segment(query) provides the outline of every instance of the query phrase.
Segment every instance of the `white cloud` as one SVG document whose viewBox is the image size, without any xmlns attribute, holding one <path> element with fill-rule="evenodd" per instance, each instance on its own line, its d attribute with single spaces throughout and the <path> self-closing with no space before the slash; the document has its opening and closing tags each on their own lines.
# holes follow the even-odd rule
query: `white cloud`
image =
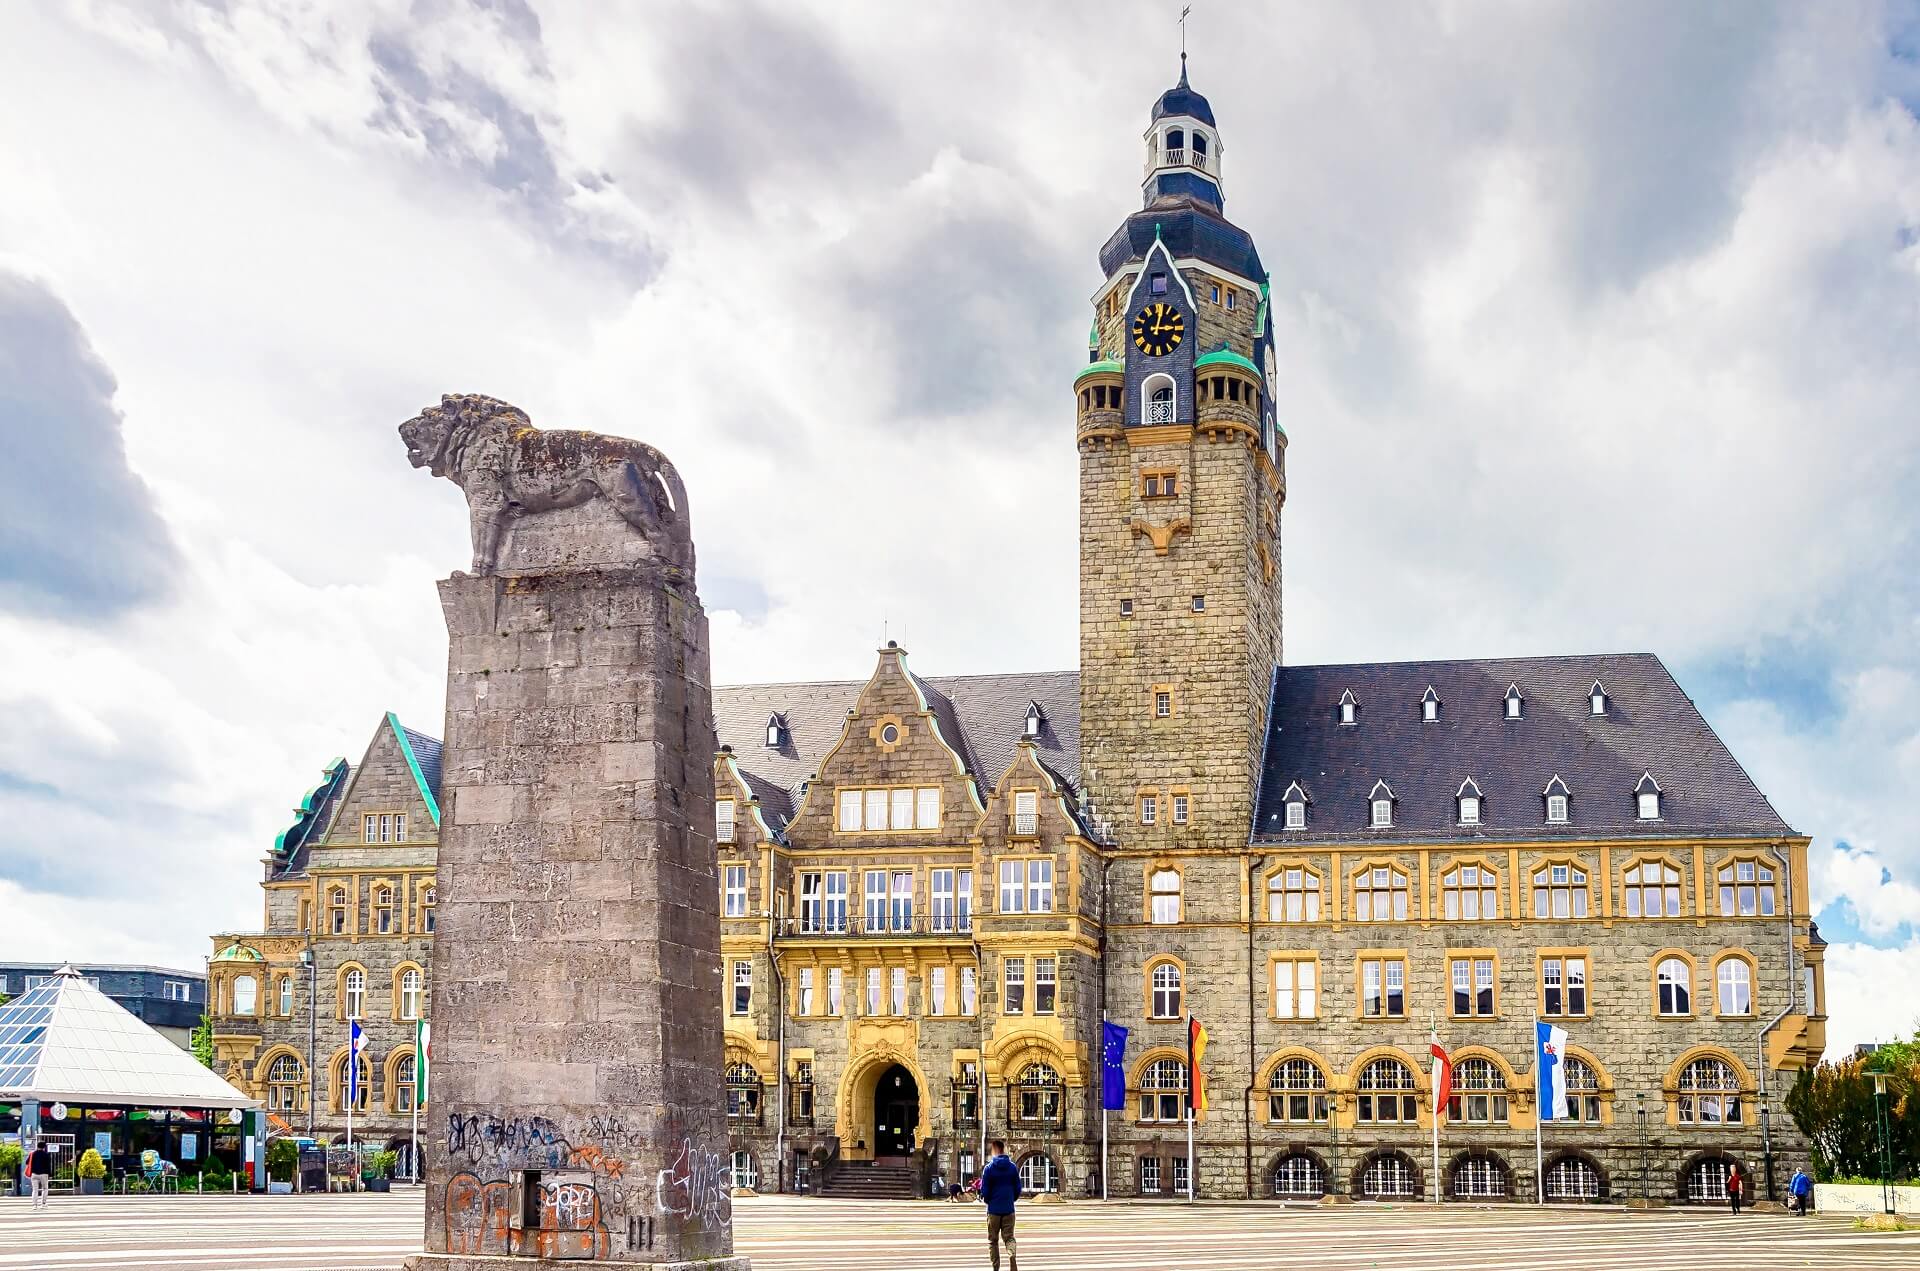
<svg viewBox="0 0 1920 1271">
<path fill-rule="evenodd" d="M 1920 936 L 1899 947 L 1879 947 L 1858 943 L 1835 943 L 1826 950 L 1824 979 L 1828 1017 L 1826 1058 L 1835 1059 L 1848 1056 L 1857 1043 L 1905 1040 L 1920 1034 L 1920 998 L 1910 991 L 1900 991 L 1893 986 L 1911 986 L 1914 966 L 1920 965 Z"/>
</svg>

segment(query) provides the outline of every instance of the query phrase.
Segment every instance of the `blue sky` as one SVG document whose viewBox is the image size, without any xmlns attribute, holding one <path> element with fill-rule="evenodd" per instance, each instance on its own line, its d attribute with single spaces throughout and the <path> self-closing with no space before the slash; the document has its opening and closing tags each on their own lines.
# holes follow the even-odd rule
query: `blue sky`
<svg viewBox="0 0 1920 1271">
<path fill-rule="evenodd" d="M 1082 354 L 1098 246 L 1136 200 L 1147 106 L 1177 73 L 1174 5 L 645 4 L 628 7 L 354 0 L 328 6 L 93 0 L 0 12 L 0 635 L 0 955 L 199 962 L 209 931 L 258 923 L 257 862 L 329 757 L 358 754 L 386 710 L 437 732 L 444 635 L 431 584 L 465 558 L 458 493 L 407 468 L 393 427 L 444 391 L 491 392 L 547 424 L 633 433 L 662 446 L 688 477 L 721 679 L 863 675 L 885 623 L 929 673 L 1059 668 L 1075 658 L 1074 466 L 1069 379 Z M 1920 14 L 1914 6 L 1841 0 L 1816 6 L 1478 3 L 1416 8 L 1196 5 L 1192 77 L 1220 115 L 1229 215 L 1255 234 L 1272 277 L 1290 476 L 1285 555 L 1290 662 L 1652 649 L 1666 659 L 1785 817 L 1812 837 L 1836 1045 L 1908 1030 L 1920 1012 L 1907 972 L 1920 948 L 1920 517 L 1911 494 L 1920 475 Z"/>
</svg>

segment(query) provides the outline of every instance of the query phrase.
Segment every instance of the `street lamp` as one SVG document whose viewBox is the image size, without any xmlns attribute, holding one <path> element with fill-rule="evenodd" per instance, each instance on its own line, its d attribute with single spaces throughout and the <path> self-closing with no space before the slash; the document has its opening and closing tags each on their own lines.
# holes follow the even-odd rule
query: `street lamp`
<svg viewBox="0 0 1920 1271">
<path fill-rule="evenodd" d="M 308 1104 L 307 1111 L 307 1138 L 315 1138 L 315 1119 L 317 1104 L 317 1076 L 315 1067 L 317 1035 L 317 1005 L 315 989 L 316 967 L 310 942 L 307 947 L 301 948 L 299 956 L 300 963 L 308 970 L 309 1024 L 309 1043 L 307 1049 Z"/>
<path fill-rule="evenodd" d="M 1887 1077 L 1884 1072 L 1873 1072 L 1872 1076 L 1875 1097 L 1876 1129 L 1880 1154 L 1880 1170 L 1883 1193 L 1884 1212 L 1892 1215 L 1895 1211 L 1891 1181 L 1890 1138 L 1886 1107 Z"/>
<path fill-rule="evenodd" d="M 1644 1092 L 1637 1092 L 1636 1097 L 1636 1115 L 1639 1129 L 1640 1149 L 1640 1196 L 1644 1203 L 1649 1197 L 1647 1186 L 1648 1154 L 1648 1137 L 1646 1105 L 1646 1097 Z"/>
</svg>

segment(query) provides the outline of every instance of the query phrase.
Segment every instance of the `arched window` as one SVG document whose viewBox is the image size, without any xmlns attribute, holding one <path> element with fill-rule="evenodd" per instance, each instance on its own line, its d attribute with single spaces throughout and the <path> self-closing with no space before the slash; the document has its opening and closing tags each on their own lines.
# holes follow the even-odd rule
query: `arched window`
<svg viewBox="0 0 1920 1271">
<path fill-rule="evenodd" d="M 1142 423 L 1148 425 L 1170 424 L 1176 422 L 1176 401 L 1174 381 L 1169 375 L 1156 374 L 1147 378 L 1142 387 Z"/>
<path fill-rule="evenodd" d="M 292 1054 L 281 1054 L 272 1061 L 267 1070 L 267 1106 L 269 1111 L 294 1111 L 298 1109 L 305 1084 L 305 1076 L 301 1060 Z"/>
<path fill-rule="evenodd" d="M 404 1114 L 412 1112 L 417 1086 L 417 1063 L 413 1053 L 406 1053 L 394 1062 L 391 1095 L 392 1105 L 395 1112 Z"/>
<path fill-rule="evenodd" d="M 1324 1175 L 1317 1161 L 1302 1152 L 1283 1157 L 1275 1166 L 1272 1175 L 1273 1195 L 1280 1198 L 1295 1199 L 1317 1199 L 1324 1195 Z"/>
<path fill-rule="evenodd" d="M 1449 1102 L 1448 1113 L 1449 1120 L 1485 1124 L 1504 1124 L 1508 1118 L 1507 1086 L 1504 1075 L 1498 1066 L 1486 1058 L 1473 1057 L 1461 1060 L 1455 1067 L 1454 1091 Z"/>
<path fill-rule="evenodd" d="M 1750 1016 L 1753 1012 L 1752 968 L 1745 960 L 1737 956 L 1727 956 L 1719 963 L 1716 976 L 1717 986 L 1716 1008 L 1719 1016 Z"/>
<path fill-rule="evenodd" d="M 371 1067 L 368 1054 L 364 1051 L 353 1061 L 356 1085 L 352 1092 L 354 1097 L 353 1105 L 356 1111 L 364 1111 L 369 1104 L 371 1081 Z M 343 1110 L 348 1106 L 349 1088 L 348 1056 L 343 1055 L 335 1066 L 333 1100 L 336 1110 Z"/>
<path fill-rule="evenodd" d="M 1494 871 L 1484 866 L 1475 864 L 1461 864 L 1441 874 L 1443 918 L 1447 920 L 1466 920 L 1498 918 L 1498 879 Z"/>
<path fill-rule="evenodd" d="M 244 1015 L 249 1016 L 256 1014 L 258 1007 L 258 981 L 251 975 L 244 974 L 235 977 L 232 982 L 231 997 L 231 1014 L 238 1016 Z"/>
<path fill-rule="evenodd" d="M 1019 1167 L 1023 1193 L 1056 1193 L 1059 1189 L 1059 1173 L 1057 1163 L 1046 1153 L 1032 1153 L 1021 1160 Z"/>
<path fill-rule="evenodd" d="M 727 1115 L 730 1121 L 758 1122 L 762 1084 L 757 1071 L 750 1063 L 734 1062 L 726 1066 L 724 1075 L 727 1101 Z"/>
<path fill-rule="evenodd" d="M 292 976 L 281 976 L 278 980 L 278 1014 L 284 1017 L 291 1016 L 294 1004 L 294 989 Z"/>
<path fill-rule="evenodd" d="M 1686 1196 L 1689 1201 L 1699 1203 L 1714 1203 L 1727 1201 L 1728 1195 L 1728 1181 L 1734 1162 L 1728 1158 L 1720 1157 L 1697 1161 L 1688 1172 L 1686 1179 Z"/>
<path fill-rule="evenodd" d="M 1187 1067 L 1183 1060 L 1163 1057 L 1147 1065 L 1140 1080 L 1140 1120 L 1144 1122 L 1179 1122 L 1184 1120 L 1187 1085 Z"/>
<path fill-rule="evenodd" d="M 1676 957 L 1671 957 L 1660 960 L 1656 973 L 1656 999 L 1657 1013 L 1662 1016 L 1686 1016 L 1691 1014 L 1691 969 L 1684 960 Z"/>
<path fill-rule="evenodd" d="M 1165 163 L 1173 165 L 1185 163 L 1185 131 L 1179 128 L 1172 128 L 1165 133 L 1164 143 Z"/>
<path fill-rule="evenodd" d="M 1268 918 L 1275 922 L 1314 922 L 1320 920 L 1321 880 L 1315 872 L 1302 866 L 1289 866 L 1272 874 L 1268 886 Z"/>
<path fill-rule="evenodd" d="M 366 977 L 364 971 L 358 968 L 353 968 L 348 970 L 343 979 L 343 1002 L 344 1018 L 348 1020 L 358 1020 L 364 1017 Z"/>
<path fill-rule="evenodd" d="M 1206 133 L 1195 131 L 1191 137 L 1191 148 L 1193 152 L 1192 162 L 1194 166 L 1205 168 L 1209 147 L 1209 139 Z"/>
<path fill-rule="evenodd" d="M 1690 1062 L 1682 1071 L 1679 1079 L 1678 1120 L 1684 1124 L 1743 1124 L 1743 1115 L 1738 1076 L 1732 1065 L 1720 1058 L 1704 1057 Z"/>
<path fill-rule="evenodd" d="M 348 908 L 346 892 L 343 887 L 330 888 L 327 894 L 328 917 L 329 931 L 333 934 L 345 934 L 348 928 Z"/>
<path fill-rule="evenodd" d="M 435 885 L 430 884 L 422 889 L 420 900 L 421 911 L 420 918 L 421 931 L 432 933 L 435 929 L 436 921 L 437 889 Z"/>
<path fill-rule="evenodd" d="M 382 885 L 374 890 L 372 899 L 374 926 L 375 931 L 380 934 L 390 934 L 393 930 L 393 891 L 391 887 Z"/>
<path fill-rule="evenodd" d="M 1754 860 L 1731 861 L 1717 869 L 1716 875 L 1719 893 L 1719 911 L 1722 916 L 1772 916 L 1775 912 L 1774 874 L 1771 869 Z"/>
<path fill-rule="evenodd" d="M 1375 866 L 1356 874 L 1353 891 L 1355 921 L 1406 921 L 1409 910 L 1409 890 L 1407 872 L 1395 867 Z"/>
<path fill-rule="evenodd" d="M 1361 1197 L 1368 1199 L 1408 1199 L 1415 1195 L 1415 1176 L 1412 1164 L 1405 1156 L 1398 1153 L 1390 1153 L 1375 1158 L 1363 1169 L 1360 1186 Z"/>
<path fill-rule="evenodd" d="M 744 1150 L 734 1150 L 731 1155 L 730 1161 L 731 1183 L 734 1188 L 753 1189 L 757 1187 L 758 1176 L 755 1158 L 751 1152 Z"/>
<path fill-rule="evenodd" d="M 1647 861 L 1629 868 L 1624 875 L 1626 916 L 1631 917 L 1679 917 L 1681 910 L 1681 888 L 1679 870 L 1662 861 Z"/>
<path fill-rule="evenodd" d="M 1454 1166 L 1450 1182 L 1450 1194 L 1457 1199 L 1504 1199 L 1508 1196 L 1507 1170 L 1497 1157 L 1487 1155 L 1465 1157 Z"/>
<path fill-rule="evenodd" d="M 1048 1063 L 1036 1062 L 1026 1066 L 1019 1078 L 1016 1122 L 1064 1129 L 1064 1089 L 1059 1073 Z"/>
<path fill-rule="evenodd" d="M 1269 1122 L 1324 1123 L 1328 1116 L 1327 1084 L 1324 1071 L 1312 1061 L 1303 1057 L 1285 1059 L 1275 1067 L 1269 1079 Z"/>
<path fill-rule="evenodd" d="M 1176 924 L 1180 921 L 1181 909 L 1181 876 L 1176 870 L 1157 870 L 1150 877 L 1150 917 L 1153 924 Z"/>
<path fill-rule="evenodd" d="M 1176 1019 L 1182 1014 L 1182 980 L 1181 969 L 1176 963 L 1165 961 L 1153 965 L 1150 980 L 1150 1019 Z"/>
<path fill-rule="evenodd" d="M 1415 1123 L 1418 1114 L 1414 1075 L 1405 1063 L 1393 1058 L 1380 1058 L 1369 1062 L 1360 1073 L 1356 1106 L 1358 1120 L 1362 1122 L 1387 1123 Z"/>
<path fill-rule="evenodd" d="M 1590 1162 L 1580 1157 L 1566 1156 L 1549 1165 L 1544 1177 L 1544 1190 L 1547 1201 L 1592 1201 L 1600 1198 L 1600 1177 L 1598 1169 Z"/>
<path fill-rule="evenodd" d="M 1598 1075 L 1591 1065 L 1579 1057 L 1570 1055 L 1563 1058 L 1563 1073 L 1567 1097 L 1569 1119 L 1594 1124 L 1601 1123 L 1601 1104 Z"/>
<path fill-rule="evenodd" d="M 1589 913 L 1588 875 L 1584 870 L 1570 864 L 1551 864 L 1540 867 L 1532 876 L 1535 918 L 1586 918 Z"/>
<path fill-rule="evenodd" d="M 404 1020 L 418 1020 L 421 1016 L 421 1000 L 422 976 L 418 970 L 410 968 L 403 972 L 400 978 L 400 1018 Z"/>
</svg>

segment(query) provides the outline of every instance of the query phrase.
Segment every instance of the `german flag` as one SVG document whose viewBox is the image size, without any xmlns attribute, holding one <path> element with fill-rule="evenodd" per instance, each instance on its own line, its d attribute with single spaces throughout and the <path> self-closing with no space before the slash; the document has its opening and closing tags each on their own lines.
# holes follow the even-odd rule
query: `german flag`
<svg viewBox="0 0 1920 1271">
<path fill-rule="evenodd" d="M 1196 1113 L 1204 1112 L 1208 1107 L 1202 1062 L 1208 1043 L 1208 1034 L 1196 1016 L 1189 1016 L 1189 1042 L 1188 1065 L 1189 1074 L 1188 1109 Z"/>
</svg>

